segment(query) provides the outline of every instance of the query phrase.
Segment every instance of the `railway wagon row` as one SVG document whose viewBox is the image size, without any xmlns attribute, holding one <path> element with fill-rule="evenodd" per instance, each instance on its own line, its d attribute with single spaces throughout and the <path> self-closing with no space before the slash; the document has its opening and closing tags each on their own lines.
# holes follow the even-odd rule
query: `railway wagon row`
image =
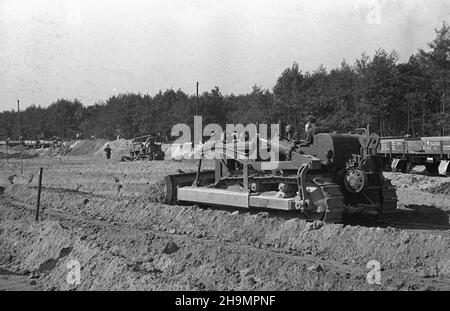
<svg viewBox="0 0 450 311">
<path fill-rule="evenodd" d="M 25 146 L 31 148 L 39 148 L 44 147 L 44 148 L 53 146 L 55 144 L 54 141 L 50 140 L 23 140 L 22 143 Z M 21 144 L 21 140 L 9 140 L 8 142 L 8 146 L 17 146 Z M 0 145 L 6 145 L 7 141 L 0 141 Z"/>
<path fill-rule="evenodd" d="M 424 165 L 429 174 L 450 175 L 450 136 L 444 136 L 442 137 L 419 137 L 415 138 L 393 137 L 385 137 L 380 139 L 380 143 L 378 147 L 378 154 L 384 156 L 386 169 L 391 169 L 392 171 L 409 172 L 415 165 Z"/>
</svg>

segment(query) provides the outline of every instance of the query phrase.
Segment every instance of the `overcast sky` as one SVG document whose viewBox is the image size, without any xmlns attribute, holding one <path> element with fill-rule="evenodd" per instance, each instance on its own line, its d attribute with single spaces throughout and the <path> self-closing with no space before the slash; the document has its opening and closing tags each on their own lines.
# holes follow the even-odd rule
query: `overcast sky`
<svg viewBox="0 0 450 311">
<path fill-rule="evenodd" d="M 179 88 L 189 94 L 195 94 L 195 82 L 199 80 L 201 92 L 218 86 L 224 94 L 248 93 L 254 83 L 271 90 L 282 71 L 296 61 L 303 71 L 313 70 L 322 64 L 328 69 L 338 66 L 344 58 L 351 63 L 365 51 L 371 55 L 379 46 L 389 50 L 396 49 L 403 61 L 434 38 L 434 28 L 439 27 L 444 20 L 450 21 L 450 1 L 446 0 L 187 0 L 158 0 L 148 1 L 125 0 L 0 0 L 0 111 L 14 109 L 19 98 L 22 108 L 33 104 L 47 106 L 58 98 L 79 98 L 86 106 L 122 92 L 156 93 L 159 89 Z"/>
</svg>

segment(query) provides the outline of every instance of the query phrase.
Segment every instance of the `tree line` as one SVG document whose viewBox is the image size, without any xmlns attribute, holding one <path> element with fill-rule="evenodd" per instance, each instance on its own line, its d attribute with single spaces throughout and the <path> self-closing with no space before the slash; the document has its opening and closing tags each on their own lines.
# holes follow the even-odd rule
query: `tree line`
<svg viewBox="0 0 450 311">
<path fill-rule="evenodd" d="M 321 125 L 332 131 L 349 132 L 356 128 L 369 126 L 371 131 L 383 136 L 409 135 L 414 136 L 431 136 L 450 135 L 450 26 L 444 22 L 442 27 L 436 30 L 436 36 L 426 49 L 420 49 L 405 62 L 399 62 L 399 55 L 394 51 L 388 52 L 380 48 L 371 57 L 364 53 L 352 64 L 343 60 L 339 67 L 329 70 L 321 65 L 316 70 L 303 72 L 300 64 L 296 63 L 282 72 L 272 90 L 263 89 L 256 84 L 249 93 L 240 95 L 223 95 L 218 87 L 199 95 L 198 103 L 199 114 L 203 116 L 203 124 L 216 123 L 222 126 L 228 123 L 289 123 L 302 129 L 307 115 L 315 115 Z M 112 96 L 103 102 L 85 106 L 77 99 L 58 99 L 47 107 L 31 106 L 20 113 L 22 136 L 27 139 L 58 137 L 69 139 L 80 133 L 86 138 L 92 136 L 112 139 L 118 135 L 127 138 L 158 132 L 167 137 L 170 133 L 172 126 L 178 123 L 186 123 L 192 126 L 196 103 L 196 96 L 187 94 L 180 90 L 169 89 L 153 95 L 128 93 Z M 0 112 L 0 138 L 18 139 L 17 110 Z"/>
</svg>

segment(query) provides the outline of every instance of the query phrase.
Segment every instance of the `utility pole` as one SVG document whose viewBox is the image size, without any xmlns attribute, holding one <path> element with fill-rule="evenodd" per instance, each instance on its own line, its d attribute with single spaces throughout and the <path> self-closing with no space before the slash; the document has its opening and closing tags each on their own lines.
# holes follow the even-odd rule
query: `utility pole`
<svg viewBox="0 0 450 311">
<path fill-rule="evenodd" d="M 21 137 L 20 120 L 20 107 L 19 100 L 17 100 L 18 116 L 17 118 L 18 122 L 18 132 L 20 144 L 20 158 L 21 172 L 21 176 L 23 173 L 23 163 L 22 158 L 23 146 Z"/>
<path fill-rule="evenodd" d="M 198 101 L 199 97 L 198 92 L 199 86 L 199 82 L 196 82 L 196 106 L 195 113 L 196 111 L 195 115 L 198 116 Z"/>
</svg>

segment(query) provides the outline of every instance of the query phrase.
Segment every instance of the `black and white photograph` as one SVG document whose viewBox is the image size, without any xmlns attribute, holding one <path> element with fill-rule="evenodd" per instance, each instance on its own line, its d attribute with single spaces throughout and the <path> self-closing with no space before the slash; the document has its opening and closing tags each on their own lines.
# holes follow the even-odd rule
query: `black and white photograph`
<svg viewBox="0 0 450 311">
<path fill-rule="evenodd" d="M 206 310 L 271 310 L 288 302 L 287 292 L 345 292 L 450 291 L 450 1 L 441 0 L 0 0 L 0 291 L 146 292 L 158 294 L 163 308 Z"/>
</svg>

